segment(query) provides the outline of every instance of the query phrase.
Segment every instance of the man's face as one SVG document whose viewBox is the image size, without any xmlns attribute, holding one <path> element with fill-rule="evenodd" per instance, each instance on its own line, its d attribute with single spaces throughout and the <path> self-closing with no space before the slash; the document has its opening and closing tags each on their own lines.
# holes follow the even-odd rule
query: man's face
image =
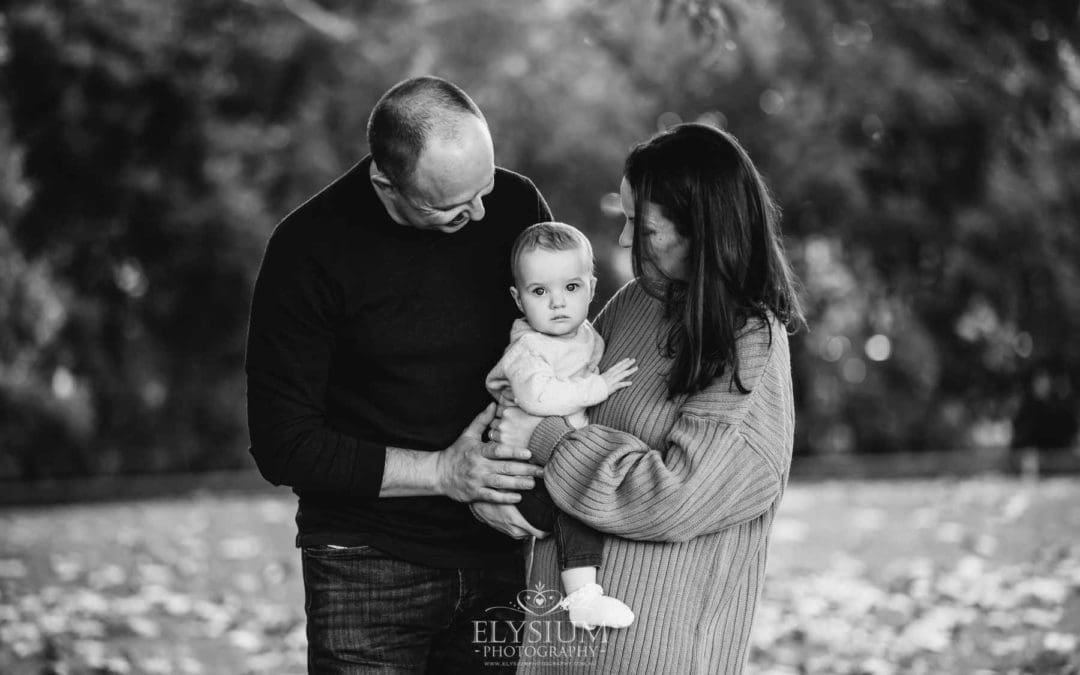
<svg viewBox="0 0 1080 675">
<path fill-rule="evenodd" d="M 511 292 L 517 304 L 534 330 L 551 336 L 573 336 L 586 319 L 595 288 L 595 282 L 590 264 L 582 250 L 553 251 L 537 249 L 522 253 L 517 263 L 517 281 Z"/>
<path fill-rule="evenodd" d="M 416 168 L 407 185 L 394 188 L 392 199 L 397 213 L 408 225 L 421 229 L 452 233 L 458 231 L 470 222 L 482 220 L 486 214 L 482 199 L 494 190 L 495 171 L 492 140 L 486 124 L 474 115 L 462 115 L 457 137 L 452 139 L 433 138 L 427 143 L 418 160 Z"/>
</svg>

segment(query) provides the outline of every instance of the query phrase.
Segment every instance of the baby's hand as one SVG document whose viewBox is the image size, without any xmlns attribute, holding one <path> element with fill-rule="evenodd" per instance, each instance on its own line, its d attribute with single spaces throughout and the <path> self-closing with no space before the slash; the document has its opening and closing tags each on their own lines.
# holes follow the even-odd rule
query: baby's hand
<svg viewBox="0 0 1080 675">
<path fill-rule="evenodd" d="M 609 395 L 623 388 L 630 386 L 631 384 L 628 378 L 638 370 L 634 358 L 627 358 L 616 363 L 601 375 L 607 384 L 609 391 Z"/>
<path fill-rule="evenodd" d="M 508 407 L 516 406 L 516 402 L 512 390 L 508 387 L 501 389 L 497 403 L 501 406 Z"/>
</svg>

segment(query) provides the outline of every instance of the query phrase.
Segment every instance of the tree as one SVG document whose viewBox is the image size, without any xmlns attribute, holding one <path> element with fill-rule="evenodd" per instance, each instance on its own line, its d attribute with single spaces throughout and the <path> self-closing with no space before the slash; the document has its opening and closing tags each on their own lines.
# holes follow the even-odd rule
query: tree
<svg viewBox="0 0 1080 675">
<path fill-rule="evenodd" d="M 601 299 L 617 287 L 629 267 L 615 250 L 619 213 L 604 213 L 630 145 L 679 120 L 700 120 L 733 130 L 763 170 L 783 208 L 788 247 L 805 285 L 812 329 L 792 340 L 799 403 L 798 447 L 804 451 L 881 451 L 1002 443 L 1067 445 L 1077 432 L 1080 360 L 1075 334 L 1080 307 L 1078 138 L 1080 111 L 1077 3 L 888 3 L 682 0 L 409 3 L 320 0 L 175 3 L 164 9 L 126 2 L 16 0 L 6 6 L 0 31 L 0 121 L 0 476 L 208 468 L 246 464 L 242 364 L 248 298 L 265 241 L 276 222 L 363 155 L 366 115 L 384 89 L 407 75 L 429 72 L 457 81 L 476 98 L 491 123 L 498 162 L 533 177 L 558 216 L 588 232 L 600 257 Z"/>
</svg>

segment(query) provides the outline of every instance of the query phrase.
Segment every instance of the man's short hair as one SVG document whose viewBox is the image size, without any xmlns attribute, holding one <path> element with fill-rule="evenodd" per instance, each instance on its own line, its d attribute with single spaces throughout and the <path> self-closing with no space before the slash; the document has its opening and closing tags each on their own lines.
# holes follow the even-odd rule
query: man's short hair
<svg viewBox="0 0 1080 675">
<path fill-rule="evenodd" d="M 446 80 L 431 75 L 407 79 L 391 87 L 377 102 L 368 120 L 367 138 L 371 154 L 380 171 L 397 187 L 407 187 L 426 141 L 434 135 L 451 136 L 456 132 L 455 117 L 469 113 L 486 122 L 480 110 L 468 95 L 458 86 Z"/>
<path fill-rule="evenodd" d="M 525 229 L 516 239 L 511 252 L 511 265 L 515 283 L 519 281 L 519 262 L 523 254 L 534 250 L 559 251 L 581 251 L 588 266 L 589 275 L 592 275 L 594 264 L 592 247 L 588 238 L 578 229 L 565 223 L 549 221 L 534 224 Z"/>
</svg>

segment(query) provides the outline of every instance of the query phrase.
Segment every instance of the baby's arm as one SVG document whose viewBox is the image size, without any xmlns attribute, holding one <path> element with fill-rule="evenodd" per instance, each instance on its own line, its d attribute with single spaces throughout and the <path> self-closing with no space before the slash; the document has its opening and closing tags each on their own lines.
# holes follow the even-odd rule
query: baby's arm
<svg viewBox="0 0 1080 675">
<path fill-rule="evenodd" d="M 561 378 L 557 376 L 553 365 L 541 354 L 519 341 L 509 349 L 503 358 L 504 370 L 517 405 L 529 414 L 537 416 L 561 416 L 570 415 L 603 401 L 614 391 L 602 375 L 590 374 L 586 376 Z"/>
</svg>

